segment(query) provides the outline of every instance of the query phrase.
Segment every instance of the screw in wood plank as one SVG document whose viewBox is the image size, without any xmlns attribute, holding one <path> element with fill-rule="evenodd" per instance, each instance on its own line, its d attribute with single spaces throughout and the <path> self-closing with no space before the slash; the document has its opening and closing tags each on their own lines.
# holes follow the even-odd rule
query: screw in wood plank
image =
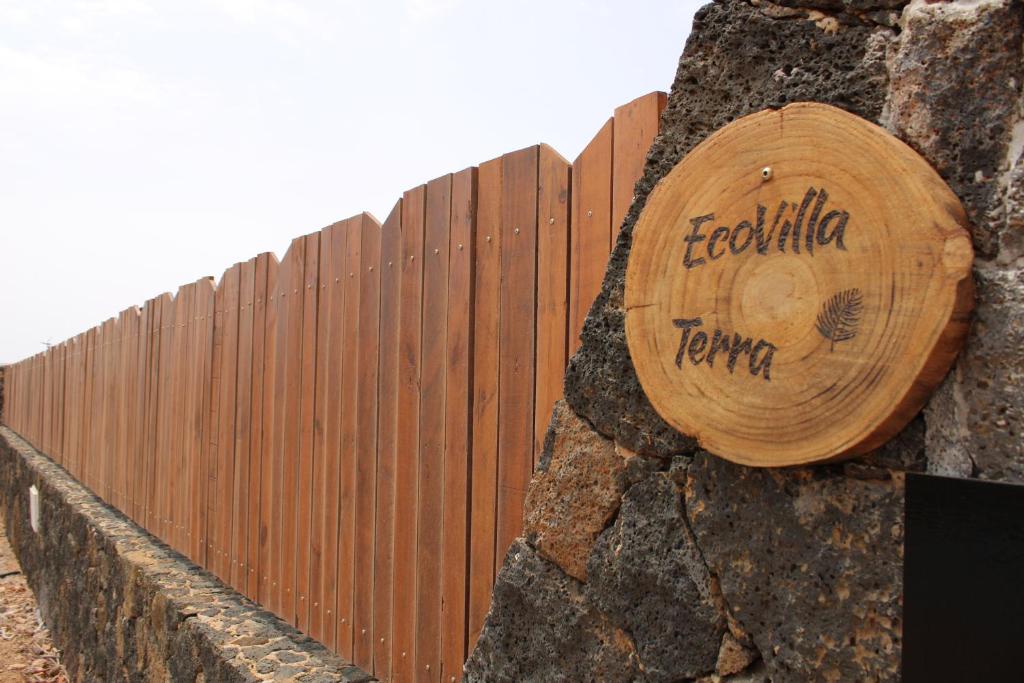
<svg viewBox="0 0 1024 683">
<path fill-rule="evenodd" d="M 366 629 L 364 628 L 365 629 L 361 629 L 361 634 L 364 635 L 367 633 Z"/>
<path fill-rule="evenodd" d="M 554 217 L 550 217 L 548 222 L 549 222 L 550 225 L 552 225 L 555 223 L 555 219 Z"/>
<path fill-rule="evenodd" d="M 492 237 L 490 235 L 486 236 L 486 238 L 487 243 L 492 241 Z"/>
<path fill-rule="evenodd" d="M 587 216 L 590 217 L 594 216 L 593 215 L 593 211 L 592 210 L 588 210 L 587 212 Z"/>
<path fill-rule="evenodd" d="M 517 236 L 520 233 L 520 229 L 517 227 L 514 230 L 514 232 Z"/>
<path fill-rule="evenodd" d="M 773 174 L 772 168 L 768 166 L 761 169 L 761 177 L 763 181 L 767 181 L 771 179 Z"/>
<path fill-rule="evenodd" d="M 406 652 L 402 652 L 401 656 L 404 658 L 405 658 L 407 653 Z"/>
<path fill-rule="evenodd" d="M 415 259 L 415 255 L 410 255 L 410 261 L 414 261 Z"/>
<path fill-rule="evenodd" d="M 463 250 L 463 246 L 460 242 L 457 247 L 459 251 Z"/>
<path fill-rule="evenodd" d="M 385 643 L 385 638 L 383 637 L 380 638 L 380 643 L 383 644 Z"/>
<path fill-rule="evenodd" d="M 373 265 L 369 266 L 369 271 L 371 271 L 371 273 L 374 269 Z"/>
<path fill-rule="evenodd" d="M 388 267 L 392 267 L 392 261 L 389 261 L 388 263 Z"/>
<path fill-rule="evenodd" d="M 430 671 L 430 664 L 426 664 L 425 666 L 425 670 L 428 671 Z"/>
</svg>

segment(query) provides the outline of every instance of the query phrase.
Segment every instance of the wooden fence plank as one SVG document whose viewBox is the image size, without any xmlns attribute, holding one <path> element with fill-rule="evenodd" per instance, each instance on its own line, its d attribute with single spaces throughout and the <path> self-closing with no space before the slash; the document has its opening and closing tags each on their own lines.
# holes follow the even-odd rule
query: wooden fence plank
<svg viewBox="0 0 1024 683">
<path fill-rule="evenodd" d="M 353 662 L 367 670 L 372 670 L 375 629 L 373 618 L 373 590 L 375 578 L 373 574 L 375 531 L 378 398 L 378 345 L 379 339 L 381 226 L 373 216 L 364 213 L 359 217 L 360 237 L 360 268 L 357 386 L 357 422 L 355 476 L 354 522 L 355 532 L 353 557 Z"/>
<path fill-rule="evenodd" d="M 216 286 L 212 278 L 204 278 L 197 283 L 193 342 L 199 359 L 194 370 L 196 374 L 196 394 L 193 418 L 196 432 L 194 436 L 193 468 L 191 475 L 190 514 L 190 557 L 201 566 L 207 566 L 208 532 L 208 489 L 210 482 L 209 476 L 213 455 L 211 446 L 212 418 L 214 399 L 212 381 L 214 361 L 213 345 Z"/>
<path fill-rule="evenodd" d="M 526 489 L 532 474 L 533 456 L 536 308 L 537 200 L 538 192 L 538 147 L 533 147 L 503 156 L 502 245 L 501 268 L 502 273 L 499 366 L 500 391 L 498 417 L 499 422 L 498 491 L 496 554 L 499 563 L 510 545 L 521 530 Z"/>
<path fill-rule="evenodd" d="M 537 466 L 554 403 L 562 397 L 562 388 L 567 359 L 568 345 L 569 216 L 570 212 L 571 166 L 556 151 L 546 145 L 539 147 L 538 187 L 537 299 L 536 392 L 533 468 Z"/>
<path fill-rule="evenodd" d="M 293 533 L 296 545 L 294 582 L 295 586 L 293 623 L 302 630 L 307 630 L 309 621 L 309 561 L 311 520 L 313 501 L 313 491 L 312 486 L 313 466 L 317 314 L 317 304 L 319 296 L 319 267 L 320 233 L 313 233 L 304 238 L 304 287 L 302 292 L 302 324 L 300 418 L 296 502 L 296 527 Z"/>
<path fill-rule="evenodd" d="M 267 305 L 264 332 L 264 349 L 262 427 L 263 448 L 261 462 L 259 524 L 257 568 L 257 601 L 273 611 L 274 601 L 272 576 L 277 577 L 272 551 L 277 541 L 274 534 L 279 533 L 276 523 L 276 503 L 279 480 L 277 476 L 278 450 L 281 446 L 277 423 L 277 414 L 282 386 L 280 381 L 283 376 L 278 366 L 278 348 L 281 324 L 280 317 L 282 309 L 281 266 L 275 255 L 271 254 L 267 263 Z"/>
<path fill-rule="evenodd" d="M 260 253 L 255 260 L 253 300 L 251 364 L 250 438 L 248 471 L 249 475 L 245 529 L 247 543 L 244 561 L 245 579 L 243 591 L 250 599 L 258 600 L 258 583 L 261 489 L 264 442 L 263 429 L 266 339 L 266 325 L 268 302 L 268 276 L 272 254 Z"/>
<path fill-rule="evenodd" d="M 184 507 L 180 502 L 187 499 L 187 479 L 178 475 L 183 469 L 186 443 L 184 407 L 187 389 L 186 377 L 187 347 L 186 341 L 188 320 L 191 314 L 192 295 L 194 286 L 190 284 L 180 288 L 175 299 L 175 316 L 171 332 L 174 346 L 172 354 L 172 406 L 170 430 L 170 447 L 168 455 L 168 478 L 167 487 L 169 496 L 168 515 L 170 527 L 170 545 L 181 553 L 187 549 L 186 540 L 186 528 L 183 523 Z"/>
<path fill-rule="evenodd" d="M 378 450 L 374 561 L 374 641 L 373 672 L 381 681 L 391 680 L 393 566 L 395 497 L 397 409 L 399 350 L 399 323 L 401 283 L 401 235 L 402 203 L 400 199 L 395 205 L 381 229 L 380 286 L 378 417 Z"/>
<path fill-rule="evenodd" d="M 472 405 L 473 414 L 471 468 L 472 475 L 471 498 L 470 562 L 469 648 L 474 645 L 489 607 L 495 569 L 499 376 L 500 327 L 502 176 L 503 161 L 499 158 L 479 165 L 478 186 L 474 288 L 473 388 Z"/>
<path fill-rule="evenodd" d="M 342 346 L 342 370 L 339 462 L 339 515 L 338 556 L 336 572 L 336 648 L 341 655 L 351 660 L 354 635 L 352 625 L 353 620 L 354 520 L 356 489 L 356 452 L 358 389 L 359 289 L 361 279 L 360 266 L 362 233 L 360 227 L 360 218 L 346 220 L 345 229 L 347 233 L 345 258 L 342 278 L 347 280 L 344 315 L 345 324 Z"/>
<path fill-rule="evenodd" d="M 284 376 L 282 442 L 280 466 L 281 495 L 278 499 L 280 507 L 280 544 L 277 549 L 278 580 L 277 593 L 277 612 L 287 621 L 295 623 L 295 581 L 296 523 L 300 437 L 302 410 L 302 374 L 303 318 L 305 279 L 305 237 L 294 239 L 285 258 L 289 263 L 288 276 L 284 283 L 286 287 L 283 300 L 287 316 L 284 325 L 285 343 L 279 352 L 283 352 Z"/>
<path fill-rule="evenodd" d="M 471 446 L 471 422 L 472 316 L 476 207 L 477 169 L 469 168 L 453 176 L 452 185 L 449 254 L 446 366 L 445 438 L 443 472 L 442 559 L 441 642 L 441 681 L 460 680 L 466 654 L 469 486 L 470 482 L 469 457 Z"/>
<path fill-rule="evenodd" d="M 613 131 L 613 120 L 609 119 L 572 164 L 571 269 L 570 275 L 569 356 L 578 351 L 583 323 L 600 288 L 610 250 L 609 243 L 611 210 Z"/>
<path fill-rule="evenodd" d="M 402 205 L 402 272 L 400 306 L 398 389 L 395 487 L 396 504 L 395 513 L 393 619 L 392 628 L 392 676 L 394 680 L 408 681 L 413 679 L 415 656 L 415 610 L 417 515 L 417 455 L 419 451 L 420 376 L 422 362 L 421 345 L 425 185 L 404 193 Z"/>
<path fill-rule="evenodd" d="M 642 174 L 647 154 L 659 129 L 660 115 L 667 102 L 667 95 L 662 92 L 652 92 L 615 109 L 614 116 L 612 187 L 612 199 L 609 249 L 613 249 L 624 219 L 633 201 L 635 186 Z"/>
<path fill-rule="evenodd" d="M 218 293 L 224 291 L 219 317 L 215 318 L 215 325 L 221 325 L 220 344 L 219 350 L 220 356 L 219 398 L 217 432 L 217 454 L 215 462 L 215 487 L 212 491 L 214 542 L 215 555 L 210 564 L 211 570 L 227 583 L 231 582 L 230 563 L 232 521 L 232 499 L 234 483 L 234 466 L 236 422 L 239 322 L 239 301 L 241 278 L 241 264 L 237 263 L 225 272 L 218 287 Z"/>
<path fill-rule="evenodd" d="M 235 399 L 234 461 L 231 506 L 230 584 L 238 590 L 245 592 L 247 581 L 246 561 L 248 549 L 248 536 L 249 486 L 252 431 L 253 342 L 255 291 L 256 257 L 241 264 L 239 272 L 238 324 L 237 339 L 237 365 Z"/>
<path fill-rule="evenodd" d="M 326 457 L 327 407 L 329 399 L 328 367 L 330 363 L 330 353 L 331 303 L 339 284 L 333 272 L 332 243 L 336 227 L 332 225 L 320 230 L 319 248 L 320 290 L 317 305 L 317 330 L 315 366 L 313 438 L 313 465 L 311 487 L 316 504 L 312 512 L 310 524 L 309 593 L 309 622 L 306 630 L 314 638 L 323 641 L 323 604 L 324 530 L 329 508 L 333 508 L 336 514 L 336 488 L 332 491 L 325 476 Z"/>
<path fill-rule="evenodd" d="M 158 298 L 159 317 L 156 395 L 156 438 L 153 467 L 148 485 L 153 508 L 151 532 L 166 543 L 168 539 L 166 525 L 168 517 L 166 509 L 169 503 L 165 483 L 167 477 L 169 417 L 170 401 L 170 356 L 173 346 L 170 331 L 173 321 L 173 299 L 166 293 Z"/>
<path fill-rule="evenodd" d="M 420 443 L 418 469 L 418 523 L 416 573 L 416 679 L 437 680 L 440 673 L 441 568 L 444 466 L 446 380 L 446 354 L 451 194 L 451 176 L 447 175 L 427 183 L 424 239 L 422 352 L 420 409 Z"/>
</svg>

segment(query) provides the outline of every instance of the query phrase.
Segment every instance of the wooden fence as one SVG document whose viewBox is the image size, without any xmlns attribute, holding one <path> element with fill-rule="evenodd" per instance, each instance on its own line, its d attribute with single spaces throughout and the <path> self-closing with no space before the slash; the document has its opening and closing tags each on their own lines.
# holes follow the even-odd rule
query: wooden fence
<svg viewBox="0 0 1024 683">
<path fill-rule="evenodd" d="M 655 92 L 619 108 L 572 165 L 544 144 L 520 150 L 406 191 L 382 225 L 366 213 L 293 240 L 282 261 L 265 253 L 227 269 L 217 285 L 208 277 L 152 299 L 8 369 L 3 421 L 138 524 L 229 584 L 383 680 L 456 680 L 488 610 L 493 580 L 509 544 L 521 531 L 523 503 L 567 362 L 601 280 L 610 250 L 657 128 L 666 96 Z"/>
</svg>

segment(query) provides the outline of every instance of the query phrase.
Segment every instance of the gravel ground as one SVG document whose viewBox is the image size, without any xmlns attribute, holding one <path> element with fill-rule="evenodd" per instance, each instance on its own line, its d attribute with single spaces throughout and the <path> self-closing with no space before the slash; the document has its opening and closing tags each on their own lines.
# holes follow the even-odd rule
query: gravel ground
<svg viewBox="0 0 1024 683">
<path fill-rule="evenodd" d="M 0 683 L 44 682 L 48 683 L 69 681 L 60 660 L 60 654 L 52 644 L 48 631 L 39 618 L 35 598 L 25 579 L 4 533 L 4 520 L 0 516 Z"/>
</svg>

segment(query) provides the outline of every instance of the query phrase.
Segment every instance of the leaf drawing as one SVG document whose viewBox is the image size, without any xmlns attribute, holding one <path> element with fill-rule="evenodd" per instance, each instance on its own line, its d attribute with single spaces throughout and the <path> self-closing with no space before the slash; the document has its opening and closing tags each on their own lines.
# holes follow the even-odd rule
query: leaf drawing
<svg viewBox="0 0 1024 683">
<path fill-rule="evenodd" d="M 816 319 L 816 328 L 824 338 L 830 340 L 830 351 L 834 351 L 835 343 L 849 340 L 855 337 L 862 312 L 863 302 L 861 291 L 857 288 L 839 291 L 824 303 Z"/>
</svg>

